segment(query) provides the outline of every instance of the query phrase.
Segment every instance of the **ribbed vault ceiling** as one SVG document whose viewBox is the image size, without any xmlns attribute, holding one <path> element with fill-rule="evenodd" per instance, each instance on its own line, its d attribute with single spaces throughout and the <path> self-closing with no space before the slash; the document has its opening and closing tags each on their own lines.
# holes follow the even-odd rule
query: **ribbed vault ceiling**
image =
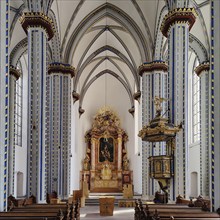
<svg viewBox="0 0 220 220">
<path fill-rule="evenodd" d="M 134 104 L 133 94 L 140 90 L 140 79 L 138 75 L 138 68 L 144 61 L 152 61 L 155 57 L 154 45 L 159 38 L 159 32 L 161 15 L 167 13 L 165 7 L 166 1 L 158 0 L 54 0 L 48 16 L 53 17 L 57 30 L 56 35 L 50 44 L 50 50 L 53 55 L 50 62 L 62 62 L 72 64 L 76 69 L 76 76 L 73 83 L 73 90 L 80 95 L 79 105 L 82 106 L 85 95 L 88 91 L 90 86 L 101 77 L 106 75 L 110 75 L 120 82 L 122 87 L 126 91 L 132 108 Z M 18 19 L 22 12 L 27 10 L 22 0 L 11 1 L 11 30 L 17 35 L 12 35 L 11 48 L 13 49 L 15 45 L 18 45 L 20 41 L 26 38 L 24 31 L 21 28 Z M 195 4 L 203 4 L 207 1 L 195 1 Z M 162 58 L 159 53 L 155 58 Z M 163 48 L 162 42 L 160 47 Z M 167 41 L 160 41 L 165 43 Z"/>
</svg>

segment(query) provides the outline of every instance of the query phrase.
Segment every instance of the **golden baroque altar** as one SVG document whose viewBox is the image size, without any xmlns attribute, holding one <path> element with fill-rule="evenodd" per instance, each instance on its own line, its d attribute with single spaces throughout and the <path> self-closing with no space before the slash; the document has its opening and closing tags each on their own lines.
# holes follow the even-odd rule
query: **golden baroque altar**
<svg viewBox="0 0 220 220">
<path fill-rule="evenodd" d="M 87 144 L 86 153 L 85 157 L 83 161 L 83 168 L 81 172 L 81 183 L 85 180 L 88 184 L 90 192 L 122 192 L 123 188 L 123 184 L 133 184 L 133 174 L 129 167 L 129 160 L 127 155 L 127 151 L 125 145 L 128 139 L 126 132 L 120 127 L 120 121 L 116 114 L 112 110 L 108 108 L 104 108 L 99 110 L 94 119 L 92 126 L 90 130 L 86 132 L 85 139 Z"/>
</svg>

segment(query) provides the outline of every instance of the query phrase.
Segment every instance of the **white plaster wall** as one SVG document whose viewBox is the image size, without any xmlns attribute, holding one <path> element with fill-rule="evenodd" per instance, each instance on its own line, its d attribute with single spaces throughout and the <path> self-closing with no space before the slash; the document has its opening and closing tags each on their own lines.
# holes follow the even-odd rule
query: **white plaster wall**
<svg viewBox="0 0 220 220">
<path fill-rule="evenodd" d="M 130 158 L 130 168 L 134 173 L 134 188 L 135 192 L 141 193 L 141 156 L 138 156 L 138 152 L 135 148 L 135 137 L 137 130 L 135 127 L 135 119 L 127 110 L 131 108 L 131 104 L 127 93 L 125 89 L 119 81 L 111 75 L 103 76 L 99 78 L 91 85 L 86 94 L 84 100 L 82 104 L 82 108 L 85 109 L 85 113 L 79 118 L 78 111 L 78 102 L 74 104 L 73 108 L 72 125 L 72 141 L 71 139 L 72 147 L 72 152 L 74 152 L 72 159 L 72 169 L 71 173 L 75 172 L 71 180 L 75 184 L 71 187 L 77 187 L 79 182 L 79 173 L 82 168 L 82 161 L 85 155 L 86 145 L 84 138 L 85 133 L 92 127 L 93 118 L 99 109 L 105 106 L 105 104 L 113 109 L 118 115 L 121 121 L 121 127 L 128 133 L 129 140 L 126 144 L 129 160 Z"/>
<path fill-rule="evenodd" d="M 17 197 L 17 174 L 18 172 L 22 172 L 24 174 L 23 177 L 23 195 L 21 196 L 25 196 L 26 194 L 26 184 L 27 168 L 27 149 L 26 147 L 22 147 L 16 146 L 15 149 L 15 156 L 16 154 L 15 161 L 15 193 L 15 197 Z"/>
<path fill-rule="evenodd" d="M 189 181 L 188 184 L 190 188 L 189 191 L 189 196 L 191 196 L 191 173 L 193 172 L 197 172 L 198 175 L 197 186 L 196 186 L 198 190 L 197 191 L 199 194 L 200 190 L 200 149 L 199 142 L 198 144 L 192 145 L 189 147 L 189 175 L 190 179 L 187 181 Z"/>
</svg>

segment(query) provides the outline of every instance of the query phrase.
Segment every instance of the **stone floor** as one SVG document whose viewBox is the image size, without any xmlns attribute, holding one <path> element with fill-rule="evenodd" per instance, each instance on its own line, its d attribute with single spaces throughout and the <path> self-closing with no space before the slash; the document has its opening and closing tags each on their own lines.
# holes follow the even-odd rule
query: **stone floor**
<svg viewBox="0 0 220 220">
<path fill-rule="evenodd" d="M 114 209 L 113 216 L 100 216 L 99 207 L 100 206 L 87 206 L 80 209 L 80 219 L 83 220 L 95 220 L 99 219 L 110 220 L 114 220 L 118 219 L 123 220 L 134 220 L 134 208 L 128 208 L 115 206 Z"/>
</svg>

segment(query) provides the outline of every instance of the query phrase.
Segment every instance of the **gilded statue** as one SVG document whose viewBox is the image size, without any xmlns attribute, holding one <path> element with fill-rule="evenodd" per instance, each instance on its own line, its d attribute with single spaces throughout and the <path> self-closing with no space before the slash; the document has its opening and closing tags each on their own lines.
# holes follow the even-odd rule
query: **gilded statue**
<svg viewBox="0 0 220 220">
<path fill-rule="evenodd" d="M 102 168 L 101 173 L 101 178 L 104 180 L 110 180 L 112 177 L 112 172 L 109 164 L 105 163 Z"/>
<path fill-rule="evenodd" d="M 162 107 L 161 104 L 163 101 L 167 101 L 167 99 L 156 96 L 155 96 L 154 100 L 154 104 L 156 109 L 156 116 L 160 116 L 162 111 Z"/>
<path fill-rule="evenodd" d="M 86 171 L 90 170 L 90 158 L 88 154 L 87 153 L 85 159 L 84 157 L 83 166 L 84 170 Z"/>
<path fill-rule="evenodd" d="M 125 171 L 129 170 L 129 161 L 127 157 L 127 155 L 126 153 L 123 157 L 123 170 L 127 170 Z"/>
</svg>

